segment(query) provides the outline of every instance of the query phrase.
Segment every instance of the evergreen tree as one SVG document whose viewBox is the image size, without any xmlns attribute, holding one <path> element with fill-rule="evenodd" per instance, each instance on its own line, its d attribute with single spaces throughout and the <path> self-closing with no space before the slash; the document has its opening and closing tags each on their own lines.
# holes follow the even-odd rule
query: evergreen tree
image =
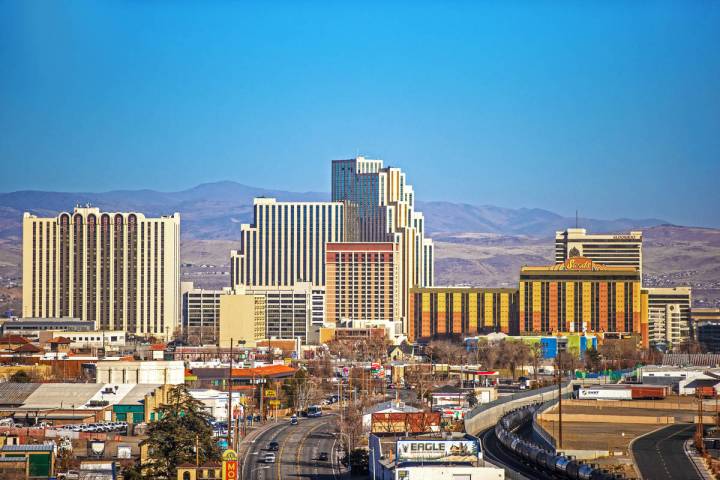
<svg viewBox="0 0 720 480">
<path fill-rule="evenodd" d="M 198 447 L 200 464 L 210 461 L 220 461 L 221 452 L 209 423 L 210 415 L 206 412 L 202 403 L 191 396 L 184 385 L 178 385 L 169 391 L 167 404 L 162 404 L 158 410 L 159 420 L 150 424 L 148 431 L 148 438 L 142 442 L 148 448 L 149 462 L 142 467 L 149 478 L 160 479 L 172 479 L 176 477 L 176 469 L 178 465 L 187 462 L 195 464 L 196 460 L 196 444 Z"/>
</svg>

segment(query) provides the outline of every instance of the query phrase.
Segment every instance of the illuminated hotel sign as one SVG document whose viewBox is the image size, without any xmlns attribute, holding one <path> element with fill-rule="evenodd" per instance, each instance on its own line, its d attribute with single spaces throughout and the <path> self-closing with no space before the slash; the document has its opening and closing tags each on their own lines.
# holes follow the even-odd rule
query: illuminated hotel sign
<svg viewBox="0 0 720 480">
<path fill-rule="evenodd" d="M 563 263 L 551 267 L 552 270 L 561 271 L 569 270 L 576 271 L 596 271 L 607 270 L 606 266 L 594 262 L 590 259 L 585 257 L 571 257 Z"/>
</svg>

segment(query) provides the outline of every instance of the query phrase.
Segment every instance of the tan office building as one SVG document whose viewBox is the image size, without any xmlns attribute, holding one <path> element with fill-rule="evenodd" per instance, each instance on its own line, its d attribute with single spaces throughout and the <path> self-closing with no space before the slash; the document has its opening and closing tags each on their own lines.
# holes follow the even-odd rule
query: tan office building
<svg viewBox="0 0 720 480">
<path fill-rule="evenodd" d="M 38 318 L 70 317 L 94 322 L 97 330 L 121 330 L 129 333 L 170 338 L 178 327 L 180 315 L 179 252 L 180 214 L 147 219 L 142 213 L 107 213 L 91 207 L 76 207 L 72 213 L 64 212 L 54 218 L 40 218 L 25 212 L 23 223 L 23 316 Z"/>
<path fill-rule="evenodd" d="M 260 295 L 234 294 L 220 294 L 219 299 L 219 347 L 229 347 L 232 339 L 236 347 L 240 341 L 247 347 L 254 347 L 258 341 L 266 338 L 266 320 L 265 316 L 266 300 L 264 296 Z"/>
</svg>

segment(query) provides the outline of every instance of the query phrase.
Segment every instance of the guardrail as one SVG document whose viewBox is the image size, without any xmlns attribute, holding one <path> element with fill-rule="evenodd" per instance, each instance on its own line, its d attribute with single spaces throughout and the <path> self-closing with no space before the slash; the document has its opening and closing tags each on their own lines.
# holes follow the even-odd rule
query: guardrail
<svg viewBox="0 0 720 480">
<path fill-rule="evenodd" d="M 558 387 L 555 385 L 538 389 L 530 390 L 502 397 L 492 402 L 485 404 L 479 405 L 469 412 L 465 418 L 465 428 L 466 432 L 475 435 L 482 431 L 494 426 L 504 414 L 510 411 L 523 406 L 535 403 L 542 403 L 557 398 L 558 391 Z M 572 382 L 564 382 L 561 390 L 564 394 L 572 391 Z"/>
</svg>

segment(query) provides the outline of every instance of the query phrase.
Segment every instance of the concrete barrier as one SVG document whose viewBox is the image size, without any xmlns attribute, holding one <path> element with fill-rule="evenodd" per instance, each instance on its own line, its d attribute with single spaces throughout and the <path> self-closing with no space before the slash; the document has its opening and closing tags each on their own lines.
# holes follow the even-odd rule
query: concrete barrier
<svg viewBox="0 0 720 480">
<path fill-rule="evenodd" d="M 468 414 L 465 419 L 465 428 L 466 432 L 476 436 L 481 432 L 492 427 L 507 413 L 518 408 L 535 403 L 549 401 L 557 398 L 558 390 L 557 386 L 550 387 L 524 392 L 516 397 L 507 397 L 501 398 L 494 402 L 480 406 Z M 564 394 L 572 391 L 572 384 L 569 382 L 562 387 L 562 393 Z"/>
<path fill-rule="evenodd" d="M 666 416 L 637 416 L 615 415 L 574 414 L 563 413 L 562 418 L 563 422 L 594 423 L 613 423 L 636 424 L 671 424 L 675 423 L 674 417 Z M 559 417 L 558 413 L 544 413 L 537 416 L 539 421 L 557 422 Z"/>
<path fill-rule="evenodd" d="M 603 408 L 631 408 L 646 409 L 669 410 L 685 410 L 690 411 L 697 410 L 697 405 L 685 403 L 681 404 L 664 401 L 640 400 L 597 400 L 593 399 L 587 400 L 573 399 L 569 399 L 562 402 L 568 406 L 582 406 L 602 409 Z"/>
</svg>

